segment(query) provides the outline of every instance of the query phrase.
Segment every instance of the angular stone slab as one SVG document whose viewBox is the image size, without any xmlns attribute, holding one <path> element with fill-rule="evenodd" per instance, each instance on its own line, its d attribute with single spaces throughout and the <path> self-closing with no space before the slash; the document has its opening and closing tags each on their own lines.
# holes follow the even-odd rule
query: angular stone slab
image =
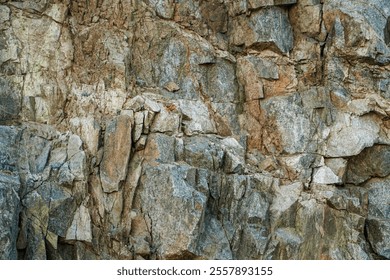
<svg viewBox="0 0 390 280">
<path fill-rule="evenodd" d="M 347 183 L 360 184 L 372 177 L 385 177 L 390 174 L 390 146 L 384 145 L 375 145 L 365 149 L 358 155 L 351 158 L 349 162 L 348 169 L 347 178 Z"/>
<path fill-rule="evenodd" d="M 127 167 L 130 155 L 132 139 L 131 134 L 132 127 L 131 124 L 131 118 L 125 115 L 121 115 L 110 121 L 107 126 L 104 139 L 104 153 L 100 169 L 100 176 L 102 185 L 104 192 L 110 193 L 118 190 L 120 182 L 124 180 L 126 176 Z"/>
<path fill-rule="evenodd" d="M 243 15 L 234 18 L 232 22 L 232 27 L 230 35 L 230 39 L 231 43 L 238 46 L 243 45 L 250 48 L 264 49 L 267 48 L 276 49 L 283 53 L 287 53 L 291 51 L 293 47 L 293 43 L 294 39 L 292 27 L 286 10 L 276 6 L 265 9 L 260 9 L 253 12 L 250 17 Z"/>
</svg>

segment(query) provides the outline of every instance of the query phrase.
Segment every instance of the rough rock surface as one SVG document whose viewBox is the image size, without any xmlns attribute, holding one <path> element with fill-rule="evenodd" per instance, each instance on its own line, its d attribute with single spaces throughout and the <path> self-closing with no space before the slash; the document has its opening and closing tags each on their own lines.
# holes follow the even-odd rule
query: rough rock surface
<svg viewBox="0 0 390 280">
<path fill-rule="evenodd" d="M 72 1 L 68 0 L 14 1 L 1 0 L 0 5 L 0 248 L 0 259 L 390 259 L 390 2 L 386 0 L 357 1 L 353 0 L 154 0 Z"/>
</svg>

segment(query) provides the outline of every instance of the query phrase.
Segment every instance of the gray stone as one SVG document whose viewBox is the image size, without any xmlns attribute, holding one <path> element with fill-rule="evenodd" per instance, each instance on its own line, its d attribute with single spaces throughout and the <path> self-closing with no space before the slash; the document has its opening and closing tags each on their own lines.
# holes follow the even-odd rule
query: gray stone
<svg viewBox="0 0 390 280">
<path fill-rule="evenodd" d="M 206 72 L 205 76 L 206 80 L 202 86 L 203 91 L 204 90 L 203 94 L 207 95 L 214 102 L 237 102 L 239 99 L 237 82 L 235 78 L 235 69 L 234 64 L 229 61 L 225 59 L 218 58 L 215 63 L 211 65 L 207 65 Z"/>
<path fill-rule="evenodd" d="M 5 77 L 0 77 L 0 124 L 1 124 L 7 121 L 16 120 L 19 118 L 19 114 L 21 109 L 21 97 L 18 91 L 16 86 L 10 83 L 9 80 L 4 78 Z"/>
<path fill-rule="evenodd" d="M 135 121 L 133 132 L 133 141 L 136 142 L 138 141 L 141 136 L 143 129 L 144 117 L 144 112 L 136 112 L 134 116 L 134 123 Z"/>
<path fill-rule="evenodd" d="M 14 127 L 0 126 L 0 245 L 2 249 L 0 253 L 0 260 L 18 259 L 16 247 L 19 223 L 19 215 L 22 207 L 19 195 L 21 184 L 20 179 L 18 174 L 19 146 L 20 130 Z"/>
<path fill-rule="evenodd" d="M 321 4 L 321 1 L 323 0 L 300 0 L 299 3 L 299 4 L 304 5 L 310 6 L 311 5 L 317 5 Z"/>
<path fill-rule="evenodd" d="M 277 5 L 289 5 L 297 3 L 297 0 L 274 0 L 274 4 Z"/>
<path fill-rule="evenodd" d="M 253 9 L 260 8 L 258 7 L 273 6 L 274 4 L 274 0 L 248 0 L 249 6 Z"/>
<path fill-rule="evenodd" d="M 28 172 L 35 175 L 40 176 L 40 174 L 45 173 L 44 170 L 48 163 L 50 153 L 52 146 L 52 142 L 48 139 L 50 139 L 55 135 L 51 135 L 50 129 L 46 132 L 49 134 L 45 134 L 44 127 L 37 126 L 36 128 L 31 127 L 24 130 L 20 142 L 19 165 Z M 39 133 L 42 128 L 42 134 Z"/>
<path fill-rule="evenodd" d="M 390 221 L 388 220 L 371 219 L 367 219 L 367 229 L 368 239 L 375 253 L 384 258 L 389 259 L 390 257 L 390 233 L 389 235 L 390 229 Z"/>
<path fill-rule="evenodd" d="M 359 154 L 349 159 L 348 164 L 347 179 L 347 183 L 360 184 L 372 177 L 385 177 L 390 174 L 390 146 L 384 145 L 377 145 L 365 149 Z"/>
<path fill-rule="evenodd" d="M 322 197 L 326 199 L 329 206 L 334 209 L 343 211 L 345 210 L 352 213 L 362 216 L 367 215 L 367 209 L 362 208 L 364 204 L 366 204 L 368 199 L 368 195 L 367 190 L 358 188 L 351 187 L 337 188 L 333 186 L 326 186 L 330 188 L 328 189 L 323 187 L 316 186 L 315 192 L 318 194 L 318 197 Z"/>
<path fill-rule="evenodd" d="M 262 258 L 268 242 L 269 229 L 269 198 L 263 190 L 270 188 L 271 182 L 264 177 L 258 176 L 253 177 L 242 175 L 233 174 L 219 177 L 211 177 L 210 184 L 210 191 L 212 196 L 217 202 L 217 218 L 221 221 L 226 237 L 229 241 L 233 259 L 241 259 L 245 258 L 256 259 Z"/>
<path fill-rule="evenodd" d="M 242 214 L 241 219 L 245 221 L 243 224 L 240 240 L 234 247 L 236 248 L 235 257 L 241 259 L 247 256 L 251 259 L 255 259 L 262 258 L 268 244 L 270 230 L 269 217 L 270 219 L 269 210 L 270 206 L 269 199 L 265 193 L 254 190 L 247 189 L 247 193 L 242 202 L 241 209 L 236 209 Z M 245 244 L 245 248 L 239 244 Z M 236 226 L 238 226 L 238 222 Z"/>
<path fill-rule="evenodd" d="M 200 101 L 194 101 L 180 100 L 179 103 L 180 108 L 183 115 L 182 124 L 183 129 L 186 135 L 205 134 L 216 133 L 216 129 L 215 124 L 206 105 Z"/>
<path fill-rule="evenodd" d="M 25 208 L 23 212 L 25 218 L 20 222 L 23 224 L 26 231 L 26 239 L 27 241 L 24 249 L 26 250 L 25 255 L 25 259 L 32 259 L 41 260 L 46 259 L 47 255 L 46 254 L 45 236 L 49 218 L 49 206 L 44 199 L 37 191 L 33 190 L 33 191 L 29 193 L 23 198 L 22 203 Z"/>
<path fill-rule="evenodd" d="M 346 170 L 347 166 L 347 161 L 341 158 L 329 158 L 325 159 L 325 161 L 322 157 L 320 162 L 313 172 L 313 183 L 320 184 L 335 184 L 339 185 L 344 183 Z"/>
<path fill-rule="evenodd" d="M 323 88 L 319 87 L 320 88 L 311 88 L 308 90 L 300 93 L 304 107 L 314 109 L 324 108 L 328 108 L 330 106 L 329 93 L 325 90 L 327 89 Z"/>
<path fill-rule="evenodd" d="M 124 105 L 123 104 L 123 109 L 127 110 L 131 110 L 135 112 L 141 111 L 144 107 L 145 103 L 145 98 L 139 95 L 136 96 L 126 101 Z"/>
<path fill-rule="evenodd" d="M 0 124 L 19 125 L 0 128 L 0 259 L 366 259 L 388 259 L 389 255 L 390 100 L 389 0 L 356 1 L 352 0 L 212 0 L 12 1 L 0 0 Z"/>
<path fill-rule="evenodd" d="M 323 166 L 316 169 L 315 170 L 313 176 L 313 182 L 319 184 L 340 184 L 342 183 L 342 179 L 335 174 L 328 166 Z"/>
<path fill-rule="evenodd" d="M 327 20 L 326 24 L 329 29 L 329 20 L 334 18 L 338 11 L 348 15 L 348 18 L 343 19 L 343 25 L 339 25 L 339 32 L 335 36 L 334 41 L 338 53 L 347 53 L 357 58 L 363 58 L 386 64 L 389 63 L 390 49 L 386 46 L 385 33 L 385 27 L 390 13 L 387 2 L 382 0 L 377 0 L 370 2 L 368 6 L 364 3 L 359 3 L 350 0 L 348 1 L 335 0 L 324 3 L 324 15 Z M 354 28 L 344 28 L 344 26 L 354 26 Z"/>
<path fill-rule="evenodd" d="M 144 111 L 143 129 L 142 133 L 147 134 L 150 132 L 150 129 L 154 120 L 155 114 L 155 112 L 149 111 Z M 159 110 L 160 112 L 160 109 Z"/>
<path fill-rule="evenodd" d="M 60 147 L 50 151 L 49 165 L 51 168 L 56 170 L 60 168 L 65 162 L 67 158 L 67 153 L 66 148 L 62 147 Z"/>
<path fill-rule="evenodd" d="M 152 132 L 156 132 L 165 133 L 173 135 L 178 133 L 180 127 L 181 117 L 179 113 L 176 109 L 176 105 L 172 105 L 172 107 L 169 107 L 161 106 L 161 109 L 154 119 L 153 123 L 150 128 L 151 133 Z"/>
<path fill-rule="evenodd" d="M 301 152 L 310 152 L 316 150 L 316 144 L 313 140 L 314 127 L 310 120 L 309 114 L 305 110 L 304 108 L 300 106 L 301 100 L 298 94 L 287 97 L 278 97 L 270 98 L 261 103 L 262 108 L 264 109 L 266 115 L 270 120 L 274 120 L 275 124 L 272 131 L 268 132 L 272 134 L 278 133 L 274 137 L 280 141 L 284 151 L 290 154 Z M 270 146 L 268 148 L 271 152 L 274 148 Z M 272 145 L 278 144 L 277 142 L 273 142 Z"/>
<path fill-rule="evenodd" d="M 283 218 L 290 209 L 294 210 L 294 206 L 298 201 L 300 195 L 303 190 L 303 185 L 300 183 L 294 183 L 294 184 L 282 186 L 277 186 L 275 189 L 275 196 L 270 207 L 271 218 L 274 224 L 278 222 L 282 218 Z"/>
<path fill-rule="evenodd" d="M 205 137 L 199 137 L 189 137 L 184 139 L 183 160 L 189 164 L 196 167 L 209 169 L 210 170 L 217 170 L 223 166 L 223 160 L 224 152 L 221 147 L 214 143 L 212 139 Z"/>
<path fill-rule="evenodd" d="M 51 233 L 61 237 L 65 237 L 67 230 L 71 224 L 73 217 L 74 213 L 76 210 L 77 204 L 76 200 L 69 191 L 61 187 L 54 185 L 46 183 L 38 189 L 38 193 L 48 206 L 49 208 L 48 219 L 47 224 L 47 228 Z M 26 206 L 33 208 L 37 206 L 31 204 Z"/>
<path fill-rule="evenodd" d="M 67 187 L 71 187 L 73 184 L 75 177 L 70 170 L 68 161 L 60 167 L 58 177 L 58 181 L 60 185 L 63 185 Z"/>
<path fill-rule="evenodd" d="M 196 191 L 195 182 L 190 179 L 190 168 L 183 166 L 165 164 L 157 166 L 144 166 L 144 174 L 141 178 L 141 183 L 142 187 L 141 196 L 143 211 L 150 219 L 153 241 L 157 244 L 161 244 L 158 248 L 158 254 L 164 259 L 178 259 L 187 258 L 196 253 L 196 248 L 198 236 L 202 228 L 207 198 L 203 193 Z M 161 210 L 166 214 L 161 217 Z"/>
<path fill-rule="evenodd" d="M 379 83 L 378 88 L 379 86 L 381 96 L 386 99 L 390 99 L 390 79 L 382 79 L 384 80 L 380 80 Z"/>
<path fill-rule="evenodd" d="M 155 7 L 157 15 L 165 19 L 170 19 L 173 17 L 174 9 L 174 5 L 175 1 L 173 0 L 152 0 L 148 1 L 153 5 L 155 6 Z"/>
<path fill-rule="evenodd" d="M 288 173 L 290 178 L 294 180 L 297 179 L 303 182 L 309 182 L 312 178 L 313 172 L 313 168 L 320 167 L 322 158 L 318 155 L 308 153 L 310 154 L 303 154 L 295 155 L 280 157 L 279 160 L 281 164 L 285 167 Z"/>
<path fill-rule="evenodd" d="M 221 141 L 221 146 L 224 151 L 225 151 L 224 166 L 224 171 L 227 173 L 241 173 L 244 167 L 245 159 L 245 151 L 243 147 L 238 143 L 236 139 L 232 138 L 226 138 Z"/>
<path fill-rule="evenodd" d="M 0 172 L 4 172 L 6 173 L 10 172 L 11 174 L 17 172 L 18 156 L 18 147 L 20 135 L 20 130 L 14 127 L 0 126 Z"/>
<path fill-rule="evenodd" d="M 364 148 L 373 146 L 377 140 L 379 135 L 379 127 L 374 121 L 366 117 L 357 118 L 359 117 L 352 117 L 347 114 L 341 114 L 337 117 L 339 120 L 336 125 L 331 128 L 325 149 L 325 155 L 328 157 L 341 157 L 358 155 Z"/>
<path fill-rule="evenodd" d="M 257 10 L 253 12 L 249 18 L 245 16 L 239 16 L 233 19 L 232 25 L 231 42 L 235 45 L 244 45 L 249 48 L 257 48 L 262 49 L 269 48 L 274 49 L 283 53 L 287 53 L 291 51 L 293 47 L 293 31 L 289 20 L 287 11 L 278 7 L 272 7 L 270 8 Z"/>
<path fill-rule="evenodd" d="M 87 179 L 86 178 L 86 156 L 84 151 L 80 151 L 71 158 L 70 159 L 68 163 L 69 165 L 69 170 L 74 177 L 74 179 L 79 181 Z"/>
<path fill-rule="evenodd" d="M 145 152 L 145 157 L 147 161 L 151 162 L 155 161 L 161 163 L 171 163 L 175 161 L 175 138 L 164 134 L 157 133 L 153 133 L 148 136 L 146 144 L 144 154 Z"/>
<path fill-rule="evenodd" d="M 368 184 L 368 189 L 369 187 L 368 194 L 368 216 L 371 218 L 381 219 L 385 219 L 390 220 L 390 195 L 388 191 L 389 187 L 390 179 L 385 179 L 383 180 L 378 180 Z"/>
<path fill-rule="evenodd" d="M 48 1 L 46 0 L 44 0 L 42 1 L 35 2 L 37 1 L 32 2 L 16 1 L 15 1 L 11 4 L 14 6 L 20 9 L 30 10 L 38 12 L 43 12 L 45 9 L 46 5 Z"/>
<path fill-rule="evenodd" d="M 152 112 L 157 113 L 161 111 L 161 109 L 158 103 L 154 101 L 147 98 L 145 100 L 145 105 L 144 105 L 146 109 Z"/>
<path fill-rule="evenodd" d="M 151 251 L 150 245 L 144 238 L 140 237 L 135 237 L 134 240 L 134 252 L 137 256 L 138 255 L 146 257 L 150 255 Z"/>
<path fill-rule="evenodd" d="M 344 183 L 345 181 L 347 166 L 348 161 L 342 158 L 328 158 L 326 159 L 325 160 L 325 165 L 330 168 L 331 171 L 336 175 L 338 179 L 337 178 L 338 183 L 335 184 Z"/>
<path fill-rule="evenodd" d="M 2 249 L 0 255 L 0 260 L 8 260 L 17 259 L 16 240 L 17 242 L 19 219 L 19 213 L 21 209 L 20 199 L 18 193 L 20 185 L 19 178 L 8 175 L 4 175 L 0 170 L 0 245 Z"/>
<path fill-rule="evenodd" d="M 231 251 L 229 242 L 225 234 L 225 232 L 220 221 L 218 221 L 215 217 L 206 214 L 204 231 L 200 234 L 197 251 L 197 254 L 201 255 L 210 260 L 229 260 L 234 258 Z"/>
<path fill-rule="evenodd" d="M 67 151 L 67 156 L 70 160 L 75 154 L 79 153 L 82 149 L 82 141 L 78 135 L 74 135 L 74 134 L 70 136 L 68 140 Z"/>
<path fill-rule="evenodd" d="M 250 56 L 246 58 L 252 63 L 260 78 L 275 80 L 279 79 L 279 75 L 278 66 L 271 60 L 260 58 L 254 56 Z"/>
<path fill-rule="evenodd" d="M 167 83 L 172 82 L 176 83 L 179 87 L 183 87 L 181 85 L 182 81 L 178 80 L 181 77 L 180 72 L 183 67 L 185 63 L 184 56 L 187 52 L 184 45 L 182 41 L 173 38 L 167 43 L 162 51 L 162 55 L 160 63 L 158 68 L 160 73 L 155 73 L 159 76 L 157 77 L 159 86 L 164 87 Z"/>
<path fill-rule="evenodd" d="M 0 5 L 0 23 L 2 24 L 7 21 L 9 20 L 10 10 L 8 7 L 4 5 Z"/>
<path fill-rule="evenodd" d="M 286 260 L 293 259 L 299 254 L 299 249 L 303 241 L 299 234 L 292 228 L 278 228 L 275 232 L 273 239 L 271 240 L 267 254 L 272 254 L 271 258 L 275 258 L 282 259 Z"/>
<path fill-rule="evenodd" d="M 47 163 L 51 148 L 51 143 L 47 143 L 45 147 L 43 149 L 41 154 L 37 157 L 36 162 L 36 172 L 38 173 L 42 173 L 44 170 Z"/>
</svg>

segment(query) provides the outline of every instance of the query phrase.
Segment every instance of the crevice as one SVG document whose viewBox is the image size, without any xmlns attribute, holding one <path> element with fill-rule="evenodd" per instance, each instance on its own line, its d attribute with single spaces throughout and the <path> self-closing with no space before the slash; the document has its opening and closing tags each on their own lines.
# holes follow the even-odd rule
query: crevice
<svg viewBox="0 0 390 280">
<path fill-rule="evenodd" d="M 387 45 L 390 46 L 390 15 L 387 19 L 387 20 L 384 30 L 384 40 Z"/>
</svg>

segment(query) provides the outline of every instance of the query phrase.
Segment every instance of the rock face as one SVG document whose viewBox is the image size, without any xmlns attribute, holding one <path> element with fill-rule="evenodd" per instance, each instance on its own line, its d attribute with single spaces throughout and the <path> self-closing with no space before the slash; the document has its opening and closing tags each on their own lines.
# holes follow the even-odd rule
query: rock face
<svg viewBox="0 0 390 280">
<path fill-rule="evenodd" d="M 0 259 L 17 259 L 16 241 L 17 241 L 19 219 L 19 215 L 21 208 L 20 198 L 18 193 L 20 189 L 20 178 L 17 171 L 18 145 L 17 145 L 20 134 L 20 130 L 16 128 L 4 126 L 0 126 L 0 135 L 1 139 L 0 146 L 0 205 L 1 209 L 0 216 L 0 244 L 3 249 L 1 254 Z"/>
<path fill-rule="evenodd" d="M 226 0 L 216 1 L 174 0 L 44 1 L 0 1 L 0 248 L 0 259 L 390 259 L 390 3 L 386 0 L 359 1 L 347 0 Z"/>
</svg>

